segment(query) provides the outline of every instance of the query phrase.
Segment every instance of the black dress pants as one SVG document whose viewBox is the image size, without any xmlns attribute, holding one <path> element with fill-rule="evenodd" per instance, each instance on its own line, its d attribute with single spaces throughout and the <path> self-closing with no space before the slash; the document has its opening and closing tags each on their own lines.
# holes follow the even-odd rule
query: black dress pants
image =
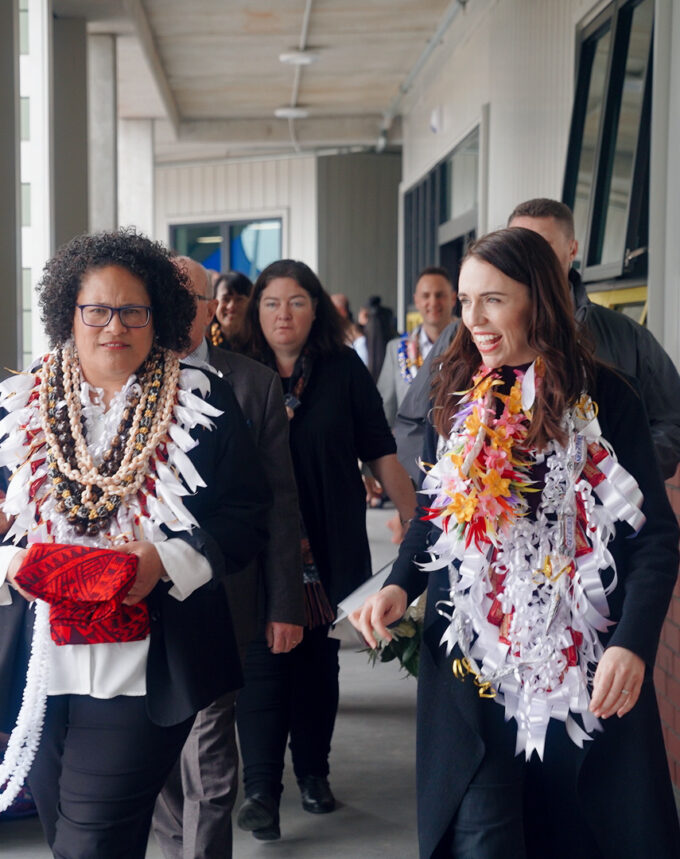
<svg viewBox="0 0 680 859">
<path fill-rule="evenodd" d="M 188 735 L 193 718 L 173 727 L 161 727 L 151 722 L 146 712 L 144 697 L 120 696 L 110 699 L 97 699 L 83 695 L 49 696 L 41 741 L 29 777 L 29 782 L 48 843 L 57 859 L 144 859 L 155 800 Z"/>
<path fill-rule="evenodd" d="M 543 762 L 535 754 L 527 764 L 523 753 L 515 757 L 516 727 L 514 720 L 504 722 L 504 708 L 493 701 L 479 699 L 478 704 L 486 754 L 470 783 L 449 829 L 434 855 L 438 859 L 451 856 L 457 859 L 521 859 L 603 859 L 579 802 L 577 784 L 580 765 L 587 750 L 576 747 L 569 738 L 563 723 L 554 719 L 548 726 Z"/>
<path fill-rule="evenodd" d="M 263 638 L 258 638 L 249 645 L 244 666 L 245 684 L 237 699 L 237 722 L 243 765 L 245 792 L 247 796 L 262 792 L 280 796 L 286 741 L 289 736 L 295 774 L 297 778 L 309 775 L 326 776 L 329 771 L 328 760 L 339 698 L 339 641 L 328 638 L 326 625 L 305 631 L 302 642 L 288 654 L 272 654 Z"/>
<path fill-rule="evenodd" d="M 475 703 L 479 706 L 486 754 L 465 793 L 449 829 L 434 855 L 438 859 L 451 856 L 460 859 L 525 859 L 527 855 L 524 841 L 523 796 L 525 769 L 523 756 L 514 757 L 515 723 L 504 721 L 503 708 L 491 700 L 480 700 Z"/>
</svg>

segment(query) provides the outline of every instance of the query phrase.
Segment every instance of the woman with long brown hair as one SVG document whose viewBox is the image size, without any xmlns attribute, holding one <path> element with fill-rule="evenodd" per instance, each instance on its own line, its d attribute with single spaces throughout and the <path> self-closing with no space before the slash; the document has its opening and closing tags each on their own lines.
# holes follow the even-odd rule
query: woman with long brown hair
<svg viewBox="0 0 680 859">
<path fill-rule="evenodd" d="M 597 362 L 573 320 L 567 282 L 549 245 L 537 233 L 517 228 L 485 235 L 471 247 L 461 267 L 459 287 L 463 323 L 444 358 L 433 388 L 433 406 L 423 454 L 422 500 L 386 586 L 351 617 L 372 647 L 383 636 L 427 583 L 428 599 L 420 660 L 417 765 L 421 857 L 590 857 L 677 856 L 680 838 L 652 681 L 656 647 L 678 568 L 678 528 L 657 469 L 644 409 L 631 382 Z"/>
</svg>

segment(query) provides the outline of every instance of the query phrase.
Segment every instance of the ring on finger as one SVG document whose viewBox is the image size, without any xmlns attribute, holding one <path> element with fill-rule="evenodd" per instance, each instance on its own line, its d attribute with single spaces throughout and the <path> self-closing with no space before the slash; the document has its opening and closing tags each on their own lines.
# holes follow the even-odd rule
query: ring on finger
<svg viewBox="0 0 680 859">
<path fill-rule="evenodd" d="M 628 695 L 630 694 L 630 690 L 624 689 L 621 690 L 621 695 Z"/>
</svg>

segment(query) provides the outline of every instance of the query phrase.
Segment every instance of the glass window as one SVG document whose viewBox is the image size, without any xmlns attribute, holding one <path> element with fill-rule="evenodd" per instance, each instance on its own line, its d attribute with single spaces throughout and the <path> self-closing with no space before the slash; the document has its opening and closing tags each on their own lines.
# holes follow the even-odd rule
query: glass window
<svg viewBox="0 0 680 859">
<path fill-rule="evenodd" d="M 585 245 L 590 194 L 594 177 L 594 169 L 600 123 L 605 101 L 605 91 L 611 30 L 608 22 L 603 29 L 584 44 L 581 58 L 582 68 L 579 73 L 589 78 L 582 134 L 580 141 L 580 153 L 574 198 L 571 204 L 575 225 L 575 234 L 580 247 L 579 258 L 575 261 L 578 268 L 581 255 Z"/>
<path fill-rule="evenodd" d="M 281 258 L 281 220 L 265 220 L 241 224 L 230 224 L 230 269 L 242 272 L 254 281 L 259 273 L 270 263 Z"/>
<path fill-rule="evenodd" d="M 655 0 L 614 0 L 583 33 L 562 200 L 574 211 L 576 237 L 579 242 L 579 262 L 585 282 L 592 282 L 625 276 L 644 277 L 647 271 L 647 239 L 652 38 Z"/>
<path fill-rule="evenodd" d="M 652 0 L 645 0 L 634 9 L 630 26 L 625 19 L 621 22 L 617 36 L 622 41 L 622 53 L 625 57 L 617 122 L 611 124 L 617 128 L 612 139 L 612 154 L 603 167 L 603 189 L 602 198 L 605 202 L 602 219 L 598 221 L 589 250 L 589 264 L 617 262 L 623 258 L 627 235 L 627 216 L 631 193 L 636 151 L 642 115 L 646 73 L 651 41 L 654 9 Z"/>
<path fill-rule="evenodd" d="M 22 227 L 27 227 L 31 225 L 31 202 L 30 183 L 21 183 L 21 223 Z"/>
<path fill-rule="evenodd" d="M 178 254 L 190 257 L 208 268 L 218 271 L 222 271 L 222 250 L 225 240 L 221 224 L 202 224 L 180 225 L 171 227 L 170 245 Z"/>
<path fill-rule="evenodd" d="M 20 106 L 21 140 L 31 140 L 31 113 L 30 109 L 31 105 L 30 99 L 23 95 L 20 100 Z"/>
<path fill-rule="evenodd" d="M 32 335 L 31 314 L 30 310 L 24 310 L 22 313 L 22 350 L 24 354 L 31 354 L 31 339 Z"/>
<path fill-rule="evenodd" d="M 418 274 L 425 266 L 442 265 L 448 270 L 455 284 L 457 280 L 458 264 L 470 240 L 476 233 L 478 206 L 480 131 L 477 126 L 455 148 L 450 154 L 404 195 L 404 299 L 406 307 L 411 304 Z"/>
<path fill-rule="evenodd" d="M 172 226 L 170 230 L 170 245 L 179 254 L 188 256 L 202 264 L 207 268 L 219 272 L 233 270 L 241 272 L 254 281 L 259 273 L 270 263 L 281 258 L 282 226 L 280 218 L 232 223 L 224 222 Z"/>
<path fill-rule="evenodd" d="M 30 99 L 27 97 L 20 97 L 20 138 L 22 141 L 26 141 L 30 140 Z"/>
<path fill-rule="evenodd" d="M 478 199 L 479 141 L 479 129 L 475 128 L 456 148 L 446 162 L 445 174 L 446 178 L 446 199 L 444 215 L 442 222 L 454 219 L 477 207 Z"/>
<path fill-rule="evenodd" d="M 32 294 L 32 273 L 30 268 L 22 268 L 22 306 L 24 310 L 31 308 Z"/>
<path fill-rule="evenodd" d="M 19 41 L 20 53 L 26 56 L 29 52 L 29 41 L 28 0 L 19 0 Z"/>
</svg>

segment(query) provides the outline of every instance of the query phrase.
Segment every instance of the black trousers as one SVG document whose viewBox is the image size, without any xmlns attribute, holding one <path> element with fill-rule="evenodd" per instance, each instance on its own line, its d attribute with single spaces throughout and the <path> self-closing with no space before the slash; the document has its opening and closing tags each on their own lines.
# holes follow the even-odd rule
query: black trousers
<svg viewBox="0 0 680 859">
<path fill-rule="evenodd" d="M 111 699 L 97 699 L 83 695 L 49 696 L 41 741 L 28 779 L 48 843 L 58 859 L 144 859 L 155 800 L 188 735 L 193 718 L 173 727 L 160 727 L 151 722 L 146 713 L 144 697 L 121 696 Z"/>
<path fill-rule="evenodd" d="M 435 859 L 450 857 L 461 859 L 542 859 L 547 856 L 559 859 L 602 859 L 602 855 L 588 826 L 578 799 L 577 781 L 581 762 L 585 753 L 570 741 L 563 723 L 553 720 L 548 727 L 543 764 L 535 755 L 526 763 L 523 753 L 515 757 L 516 726 L 513 720 L 504 722 L 504 708 L 493 701 L 480 699 L 478 703 L 485 746 L 485 756 L 471 781 L 446 834 L 434 855 Z M 554 773 L 548 780 L 546 772 Z"/>
<path fill-rule="evenodd" d="M 327 776 L 329 771 L 328 760 L 339 698 L 339 641 L 327 638 L 328 626 L 305 630 L 303 641 L 290 653 L 273 655 L 264 639 L 258 638 L 249 645 L 244 666 L 245 685 L 239 694 L 237 704 L 237 723 L 242 756 L 245 792 L 247 796 L 260 792 L 280 795 L 286 742 L 289 736 L 295 774 L 299 778 L 308 775 Z"/>
</svg>

